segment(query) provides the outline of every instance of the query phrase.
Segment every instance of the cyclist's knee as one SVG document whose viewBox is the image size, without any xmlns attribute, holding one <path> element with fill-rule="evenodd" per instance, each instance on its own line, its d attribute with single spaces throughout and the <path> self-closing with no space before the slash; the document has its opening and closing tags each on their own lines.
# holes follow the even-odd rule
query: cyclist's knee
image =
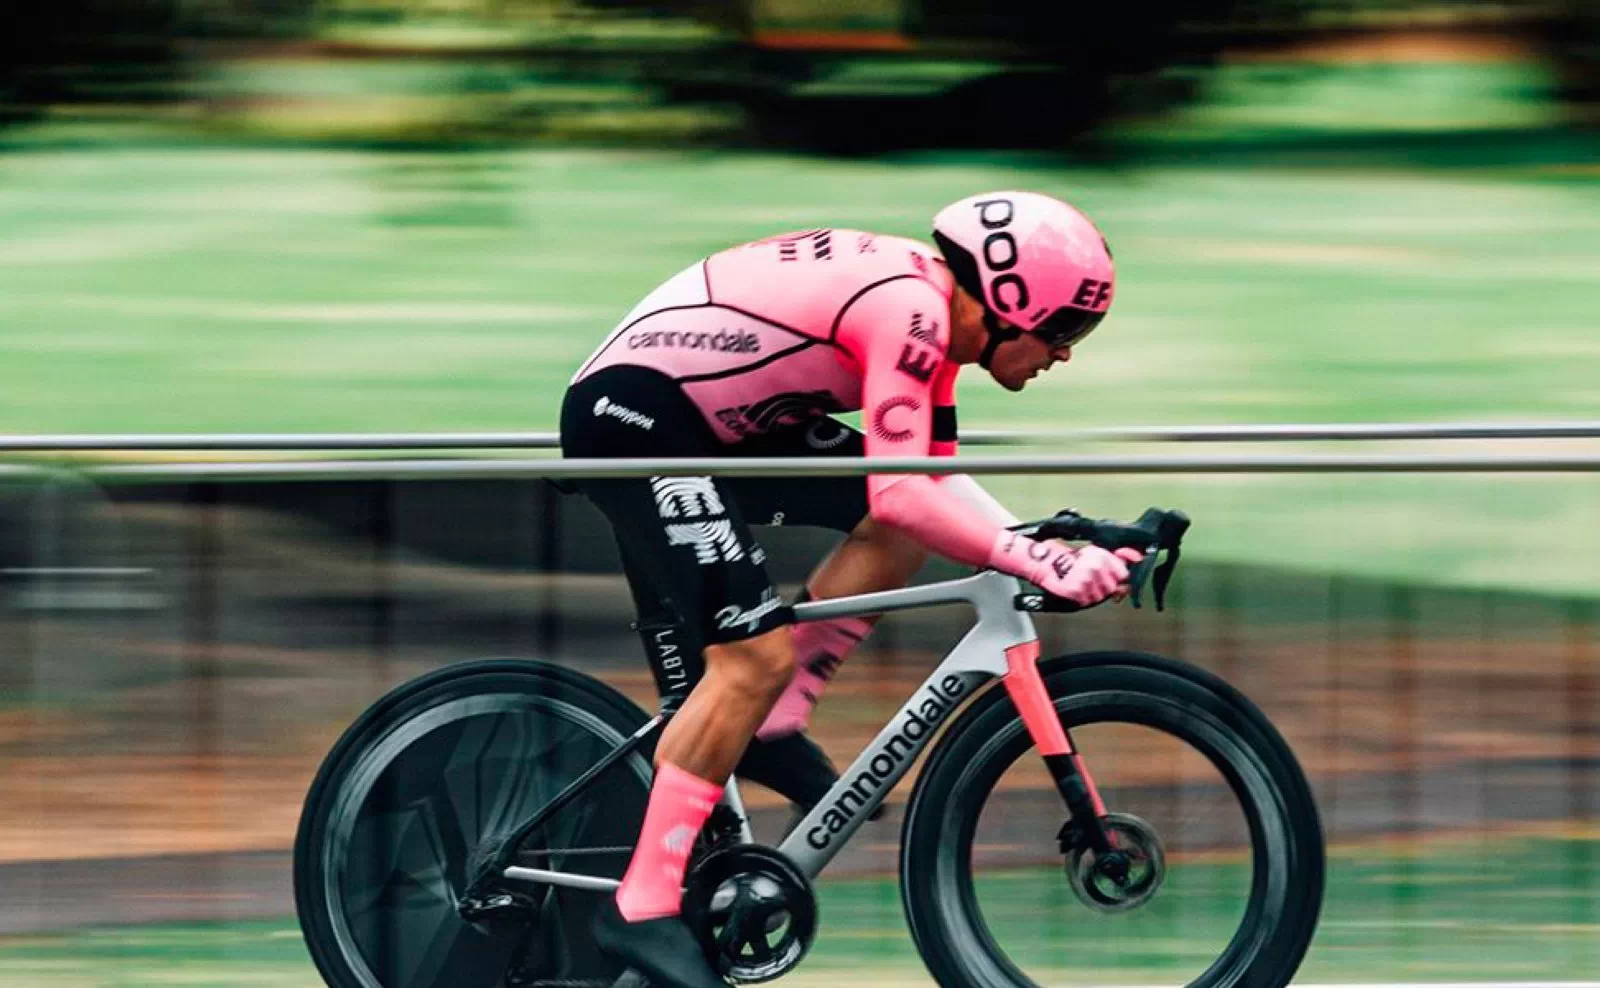
<svg viewBox="0 0 1600 988">
<path fill-rule="evenodd" d="M 724 679 L 753 695 L 778 696 L 788 684 L 796 670 L 790 627 L 784 626 L 752 638 L 709 646 L 705 650 L 707 673 Z"/>
</svg>

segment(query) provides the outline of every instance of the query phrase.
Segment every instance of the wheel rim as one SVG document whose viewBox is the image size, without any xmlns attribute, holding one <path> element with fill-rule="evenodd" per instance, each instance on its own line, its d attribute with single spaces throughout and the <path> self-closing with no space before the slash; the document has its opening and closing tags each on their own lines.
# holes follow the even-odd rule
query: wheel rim
<svg viewBox="0 0 1600 988">
<path fill-rule="evenodd" d="M 364 988 L 487 988 L 498 983 L 528 936 L 529 923 L 492 926 L 467 924 L 455 907 L 469 877 L 469 860 L 485 841 L 502 836 L 625 738 L 587 710 L 552 698 L 521 693 L 498 693 L 453 698 L 398 723 L 359 755 L 329 809 L 322 848 L 322 883 L 332 934 L 348 970 Z M 640 786 L 596 786 L 562 810 L 530 841 L 548 849 L 632 844 L 649 784 L 648 765 L 635 757 L 628 764 Z M 561 908 L 562 889 L 544 893 L 538 919 L 568 925 L 571 910 Z M 618 875 L 626 858 L 583 859 L 582 871 Z M 561 869 L 564 855 L 548 854 L 546 867 Z"/>
<path fill-rule="evenodd" d="M 1231 801 L 1236 819 L 1231 829 L 1247 849 L 1231 867 L 1207 864 L 1208 879 L 1196 883 L 1189 874 L 1196 850 L 1179 839 L 1177 861 L 1162 866 L 1175 879 L 1133 910 L 1089 910 L 1072 891 L 1053 837 L 1065 812 L 1049 783 L 1032 797 L 1043 802 L 1032 814 L 1020 814 L 1015 801 L 997 800 L 1010 822 L 1023 815 L 1037 825 L 1042 813 L 1054 813 L 1054 823 L 1029 835 L 1024 855 L 1043 847 L 1054 854 L 1053 867 L 1019 865 L 1000 877 L 992 873 L 994 840 L 983 828 L 997 783 L 1034 751 L 1022 723 L 1013 722 L 987 740 L 951 789 L 950 805 L 981 808 L 956 815 L 941 830 L 934 878 L 947 927 L 957 935 L 956 951 L 977 966 L 979 983 L 1009 985 L 1036 983 L 1023 966 L 1047 983 L 1085 983 L 1085 971 L 1100 968 L 1109 983 L 1234 985 L 1265 944 L 1289 894 L 1289 837 L 1280 822 L 1281 808 L 1267 768 L 1220 723 L 1196 709 L 1143 693 L 1099 692 L 1064 698 L 1055 703 L 1113 812 L 1125 809 L 1142 816 L 1140 805 L 1128 805 L 1131 787 L 1119 786 L 1107 747 L 1095 733 L 1106 725 L 1165 736 L 1212 770 L 1212 784 L 1195 789 L 1187 782 L 1177 788 Z M 1185 941 L 1171 942 L 1175 905 L 1203 893 L 1215 897 L 1219 874 L 1236 901 L 1229 910 L 1207 905 L 1210 914 L 1197 925 L 1210 933 L 1197 941 L 1187 916 Z M 1165 951 L 1199 958 L 1174 969 L 1146 962 Z M 1115 936 L 1126 936 L 1130 954 L 1137 949 L 1141 966 L 1118 964 Z M 1166 844 L 1176 835 L 1160 821 L 1154 827 Z"/>
</svg>

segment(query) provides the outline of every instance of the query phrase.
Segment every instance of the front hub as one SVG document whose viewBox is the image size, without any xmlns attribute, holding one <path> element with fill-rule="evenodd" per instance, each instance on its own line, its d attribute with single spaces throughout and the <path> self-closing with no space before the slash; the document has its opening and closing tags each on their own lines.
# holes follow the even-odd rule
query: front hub
<svg viewBox="0 0 1600 988">
<path fill-rule="evenodd" d="M 1102 853 L 1087 847 L 1077 847 L 1069 853 L 1066 862 L 1066 873 L 1069 884 L 1081 902 L 1098 911 L 1113 912 L 1127 911 L 1143 905 L 1151 899 L 1165 879 L 1165 856 L 1159 837 L 1149 823 L 1131 814 L 1111 813 L 1102 818 L 1101 822 L 1112 849 Z"/>
</svg>

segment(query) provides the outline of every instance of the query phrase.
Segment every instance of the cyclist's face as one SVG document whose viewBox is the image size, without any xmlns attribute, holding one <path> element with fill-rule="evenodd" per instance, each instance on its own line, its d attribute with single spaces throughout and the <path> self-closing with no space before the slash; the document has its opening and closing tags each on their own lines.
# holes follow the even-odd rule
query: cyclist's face
<svg viewBox="0 0 1600 988">
<path fill-rule="evenodd" d="M 949 311 L 951 330 L 951 340 L 948 352 L 949 359 L 959 364 L 969 364 L 977 361 L 988 338 L 988 332 L 984 324 L 984 310 L 982 305 L 964 290 L 957 288 L 952 297 Z"/>
<path fill-rule="evenodd" d="M 990 365 L 991 376 L 1006 389 L 1019 392 L 1036 376 L 1056 363 L 1065 363 L 1071 359 L 1072 347 L 1068 346 L 1052 349 L 1036 334 L 1024 333 L 1000 345 L 996 350 Z"/>
</svg>

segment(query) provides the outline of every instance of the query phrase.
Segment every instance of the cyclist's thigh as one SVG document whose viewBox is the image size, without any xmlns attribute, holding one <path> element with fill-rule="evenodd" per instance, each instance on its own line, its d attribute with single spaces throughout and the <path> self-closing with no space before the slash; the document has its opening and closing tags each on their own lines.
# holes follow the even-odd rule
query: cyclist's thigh
<svg viewBox="0 0 1600 988">
<path fill-rule="evenodd" d="M 699 637 L 700 628 L 683 620 L 674 601 L 663 595 L 662 590 L 627 545 L 619 541 L 618 545 L 623 571 L 628 581 L 637 616 L 636 627 L 664 706 L 673 707 L 683 700 L 704 675 L 703 644 Z"/>
<path fill-rule="evenodd" d="M 869 514 L 865 476 L 842 476 L 727 478 L 727 484 L 739 500 L 745 514 L 752 524 L 800 525 L 822 527 L 850 533 Z M 733 456 L 785 457 L 861 457 L 865 453 L 862 433 L 832 418 L 823 418 L 787 427 L 745 441 L 732 448 Z"/>
<path fill-rule="evenodd" d="M 763 634 L 792 621 L 792 611 L 783 604 L 765 568 L 766 554 L 751 533 L 735 496 L 718 477 L 694 476 L 581 480 L 576 485 L 606 516 L 623 551 L 636 603 L 656 613 L 676 613 L 690 640 L 699 646 L 729 642 Z M 696 409 L 668 377 L 641 368 L 613 367 L 596 373 L 570 388 L 563 410 L 562 441 L 569 458 L 716 456 L 723 452 Z"/>
</svg>

